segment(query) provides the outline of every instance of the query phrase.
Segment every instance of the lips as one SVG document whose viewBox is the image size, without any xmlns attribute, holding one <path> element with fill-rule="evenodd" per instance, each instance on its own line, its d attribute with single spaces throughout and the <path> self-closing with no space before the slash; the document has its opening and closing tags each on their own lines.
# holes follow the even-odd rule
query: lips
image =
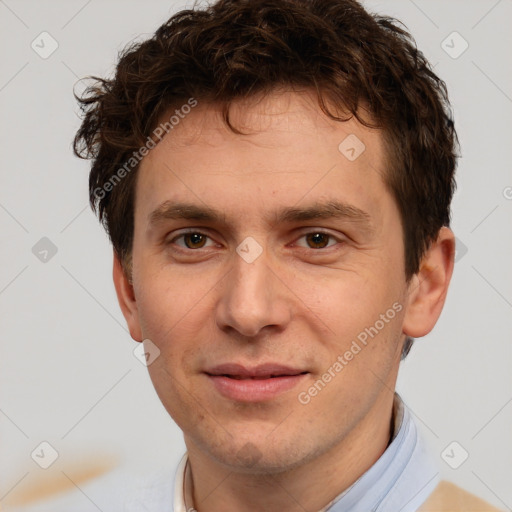
<svg viewBox="0 0 512 512">
<path fill-rule="evenodd" d="M 208 369 L 205 373 L 218 393 L 232 401 L 245 402 L 258 402 L 269 401 L 281 394 L 294 388 L 309 372 L 302 369 L 272 363 L 259 365 L 255 367 L 247 367 L 234 363 L 227 363 Z"/>
<path fill-rule="evenodd" d="M 307 373 L 307 371 L 278 364 L 271 363 L 259 365 L 255 367 L 249 368 L 243 366 L 235 363 L 228 363 L 213 367 L 205 372 L 212 376 L 223 376 L 239 380 L 246 379 L 264 379 L 287 376 L 294 376 Z"/>
</svg>

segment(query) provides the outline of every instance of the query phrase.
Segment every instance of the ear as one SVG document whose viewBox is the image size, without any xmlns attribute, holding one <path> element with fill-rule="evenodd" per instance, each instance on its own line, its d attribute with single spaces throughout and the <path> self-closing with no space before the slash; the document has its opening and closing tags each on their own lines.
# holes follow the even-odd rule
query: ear
<svg viewBox="0 0 512 512">
<path fill-rule="evenodd" d="M 418 273 L 414 275 L 409 284 L 407 306 L 403 324 L 403 333 L 414 338 L 425 336 L 432 330 L 440 315 L 445 302 L 449 285 L 453 271 L 455 251 L 455 238 L 453 232 L 448 227 L 442 227 L 437 237 L 422 259 Z"/>
<path fill-rule="evenodd" d="M 136 300 L 131 282 L 126 275 L 120 260 L 115 251 L 114 251 L 113 274 L 113 279 L 119 304 L 128 326 L 132 338 L 136 341 L 141 342 L 143 338 L 139 320 L 138 311 Z"/>
</svg>

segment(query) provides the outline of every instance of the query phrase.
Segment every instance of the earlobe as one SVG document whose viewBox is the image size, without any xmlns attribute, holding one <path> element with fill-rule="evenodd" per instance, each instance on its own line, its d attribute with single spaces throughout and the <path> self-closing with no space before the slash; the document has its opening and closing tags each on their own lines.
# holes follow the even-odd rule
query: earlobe
<svg viewBox="0 0 512 512">
<path fill-rule="evenodd" d="M 440 315 L 445 302 L 449 285 L 453 271 L 455 250 L 455 239 L 452 231 L 444 226 L 440 231 L 437 240 L 433 243 L 424 256 L 420 265 L 420 270 L 411 280 L 409 285 L 407 306 L 403 324 L 403 333 L 414 338 L 425 336 L 432 330 Z"/>
<path fill-rule="evenodd" d="M 132 338 L 136 341 L 140 342 L 143 340 L 138 313 L 138 309 L 133 287 L 131 282 L 127 276 L 119 258 L 114 250 L 113 267 L 113 279 L 119 304 L 128 326 Z"/>
</svg>

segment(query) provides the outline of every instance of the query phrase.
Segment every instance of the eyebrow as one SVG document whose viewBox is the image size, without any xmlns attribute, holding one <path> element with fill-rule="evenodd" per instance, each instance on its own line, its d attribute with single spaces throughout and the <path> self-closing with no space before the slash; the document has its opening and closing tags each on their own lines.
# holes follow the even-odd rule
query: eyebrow
<svg viewBox="0 0 512 512">
<path fill-rule="evenodd" d="M 368 213 L 358 207 L 342 202 L 333 200 L 323 203 L 318 202 L 303 208 L 289 207 L 270 212 L 265 219 L 269 225 L 324 219 L 338 219 L 353 222 L 370 232 L 374 231 L 374 226 Z M 220 211 L 204 205 L 199 206 L 195 204 L 169 201 L 165 201 L 149 214 L 148 218 L 149 226 L 156 225 L 166 220 L 188 220 L 227 224 L 225 212 Z"/>
<path fill-rule="evenodd" d="M 170 201 L 165 201 L 149 214 L 148 219 L 150 226 L 166 220 L 177 220 L 181 219 L 211 222 L 225 222 L 225 215 L 221 212 L 206 206 L 198 206 L 193 204 L 183 203 L 178 203 Z"/>
</svg>

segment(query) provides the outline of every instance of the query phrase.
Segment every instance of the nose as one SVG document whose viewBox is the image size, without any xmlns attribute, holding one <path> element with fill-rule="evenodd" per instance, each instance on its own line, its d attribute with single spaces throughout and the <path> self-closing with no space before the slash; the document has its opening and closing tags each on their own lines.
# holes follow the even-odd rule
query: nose
<svg viewBox="0 0 512 512">
<path fill-rule="evenodd" d="M 216 321 L 219 328 L 225 331 L 237 331 L 242 337 L 255 338 L 271 329 L 280 332 L 285 329 L 291 318 L 291 310 L 293 306 L 293 294 L 286 285 L 278 270 L 272 268 L 264 252 L 252 262 L 247 261 L 238 254 L 234 254 L 232 271 L 228 273 L 219 288 L 220 297 L 217 304 Z"/>
</svg>

